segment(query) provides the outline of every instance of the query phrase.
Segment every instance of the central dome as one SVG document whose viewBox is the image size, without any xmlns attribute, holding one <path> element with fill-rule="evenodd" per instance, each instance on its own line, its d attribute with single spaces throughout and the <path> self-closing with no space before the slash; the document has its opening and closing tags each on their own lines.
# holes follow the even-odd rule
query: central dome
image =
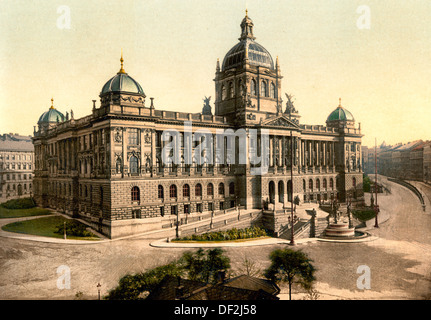
<svg viewBox="0 0 431 320">
<path fill-rule="evenodd" d="M 248 39 L 244 39 L 246 40 L 242 40 L 231 49 L 227 53 L 223 61 L 223 65 L 222 66 L 223 70 L 228 70 L 226 69 L 237 67 L 243 64 L 243 62 L 247 55 L 249 64 L 257 66 L 261 66 L 269 68 L 274 70 L 274 65 L 272 57 L 266 49 L 255 41 Z"/>
<path fill-rule="evenodd" d="M 106 82 L 102 89 L 101 94 L 104 94 L 108 92 L 128 92 L 133 93 L 144 94 L 143 90 L 139 83 L 127 74 L 119 73 Z"/>
<path fill-rule="evenodd" d="M 241 24 L 241 37 L 239 38 L 240 42 L 230 49 L 224 58 L 222 66 L 223 70 L 237 67 L 242 65 L 245 59 L 248 58 L 248 62 L 250 65 L 266 67 L 267 68 L 274 69 L 274 65 L 273 60 L 269 52 L 261 45 L 255 42 L 255 38 L 253 35 L 253 23 L 246 13 L 246 16 L 243 20 Z"/>
</svg>

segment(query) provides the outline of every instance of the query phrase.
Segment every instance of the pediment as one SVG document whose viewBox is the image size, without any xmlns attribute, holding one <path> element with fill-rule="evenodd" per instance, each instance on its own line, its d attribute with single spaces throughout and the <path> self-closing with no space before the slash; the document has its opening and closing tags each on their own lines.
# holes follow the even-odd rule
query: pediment
<svg viewBox="0 0 431 320">
<path fill-rule="evenodd" d="M 293 120 L 290 119 L 283 115 L 279 116 L 277 116 L 267 119 L 260 124 L 264 127 L 278 127 L 289 128 L 298 129 L 300 128 L 298 124 L 294 123 Z"/>
</svg>

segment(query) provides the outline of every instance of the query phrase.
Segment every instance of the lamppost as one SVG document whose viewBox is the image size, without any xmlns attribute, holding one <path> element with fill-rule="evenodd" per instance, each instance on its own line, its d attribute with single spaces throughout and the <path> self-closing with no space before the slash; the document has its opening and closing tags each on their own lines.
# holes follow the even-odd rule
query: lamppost
<svg viewBox="0 0 431 320">
<path fill-rule="evenodd" d="M 378 217 L 379 207 L 377 203 L 378 184 L 377 183 L 377 151 L 376 138 L 375 141 L 375 188 L 375 204 L 374 208 L 375 212 L 375 223 L 374 227 L 377 228 L 379 228 L 378 221 Z"/>
<path fill-rule="evenodd" d="M 293 194 L 293 164 L 294 158 L 293 154 L 294 148 L 293 138 L 292 129 L 290 133 L 291 141 L 291 238 L 290 245 L 295 245 L 294 236 L 294 220 L 293 201 L 294 203 Z"/>
<path fill-rule="evenodd" d="M 179 213 L 178 209 L 177 209 L 176 226 L 176 237 L 178 240 L 179 236 Z"/>
<path fill-rule="evenodd" d="M 101 285 L 100 283 L 97 284 L 98 296 L 98 300 L 100 300 Z"/>
</svg>

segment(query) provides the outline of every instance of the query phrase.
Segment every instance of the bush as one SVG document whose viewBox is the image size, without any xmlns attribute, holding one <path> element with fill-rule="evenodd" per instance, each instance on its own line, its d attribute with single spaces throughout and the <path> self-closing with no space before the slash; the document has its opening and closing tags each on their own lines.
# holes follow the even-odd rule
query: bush
<svg viewBox="0 0 431 320">
<path fill-rule="evenodd" d="M 370 208 L 369 209 L 365 209 L 353 210 L 352 211 L 353 216 L 362 222 L 364 222 L 373 218 L 375 218 L 375 210 L 374 210 Z"/>
<path fill-rule="evenodd" d="M 363 177 L 363 191 L 366 192 L 370 192 L 371 186 L 371 180 L 368 176 L 364 174 Z"/>
<path fill-rule="evenodd" d="M 22 198 L 20 199 L 13 199 L 1 204 L 0 206 L 5 208 L 8 209 L 27 209 L 31 208 L 36 207 L 36 205 L 32 198 Z"/>
<path fill-rule="evenodd" d="M 89 237 L 93 236 L 93 234 L 87 230 L 85 225 L 79 222 L 74 220 L 71 220 L 66 222 L 66 234 L 69 235 L 81 237 Z M 56 226 L 57 230 L 54 232 L 60 234 L 64 234 L 64 223 L 62 223 Z"/>
</svg>

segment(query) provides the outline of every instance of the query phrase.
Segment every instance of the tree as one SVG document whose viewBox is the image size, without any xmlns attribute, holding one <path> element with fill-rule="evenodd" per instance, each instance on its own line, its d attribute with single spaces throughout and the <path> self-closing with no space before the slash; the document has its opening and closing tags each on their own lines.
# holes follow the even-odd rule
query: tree
<svg viewBox="0 0 431 320">
<path fill-rule="evenodd" d="M 244 257 L 241 265 L 238 269 L 238 273 L 241 274 L 245 274 L 252 277 L 256 277 L 261 275 L 261 271 L 262 271 L 259 264 L 253 260 L 247 257 Z"/>
<path fill-rule="evenodd" d="M 154 268 L 143 273 L 139 273 L 134 275 L 128 274 L 121 278 L 117 287 L 109 291 L 108 295 L 103 299 L 112 300 L 137 300 L 142 299 L 141 294 L 146 291 L 151 292 L 163 279 L 166 275 L 177 276 L 181 276 L 183 272 L 182 267 L 176 262 L 172 262 L 172 263 Z"/>
<path fill-rule="evenodd" d="M 221 248 L 210 249 L 205 252 L 203 249 L 199 249 L 195 252 L 185 252 L 180 260 L 184 269 L 187 270 L 189 279 L 193 280 L 202 281 L 208 283 L 216 283 L 218 279 L 219 272 L 224 272 L 230 268 L 230 259 L 222 254 L 225 252 Z"/>
<path fill-rule="evenodd" d="M 270 253 L 271 266 L 265 270 L 264 276 L 268 279 L 275 282 L 287 282 L 289 286 L 289 300 L 291 300 L 291 289 L 294 282 L 299 284 L 304 288 L 308 290 L 312 287 L 312 284 L 315 279 L 314 275 L 315 269 L 311 262 L 313 261 L 309 259 L 306 254 L 299 250 L 297 251 L 285 248 L 287 249 L 277 249 Z"/>
</svg>

